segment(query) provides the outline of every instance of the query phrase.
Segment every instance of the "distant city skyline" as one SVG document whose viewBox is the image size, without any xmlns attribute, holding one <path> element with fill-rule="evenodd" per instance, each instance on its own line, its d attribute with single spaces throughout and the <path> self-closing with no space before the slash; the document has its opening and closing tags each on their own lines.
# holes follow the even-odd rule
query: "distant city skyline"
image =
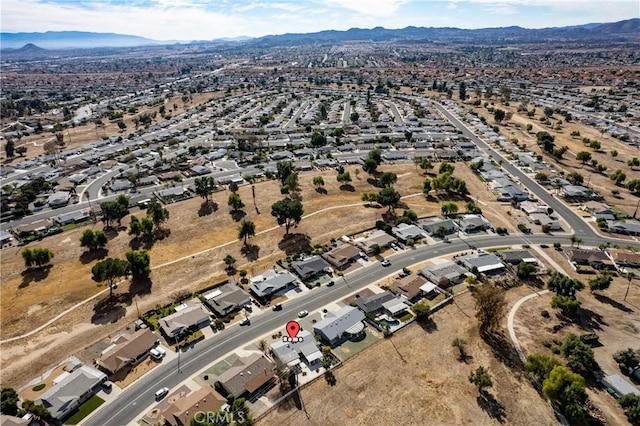
<svg viewBox="0 0 640 426">
<path fill-rule="evenodd" d="M 378 26 L 392 29 L 410 26 L 425 27 L 454 27 L 470 29 L 514 26 L 537 28 L 579 25 L 596 22 L 611 22 L 640 17 L 640 4 L 637 0 L 391 0 L 124 0 L 3 0 L 0 11 L 2 32 L 85 31 L 134 35 L 162 41 L 210 40 L 219 38 L 252 37 L 289 33 L 306 33 L 327 30 L 345 30 L 351 28 L 372 28 Z"/>
</svg>

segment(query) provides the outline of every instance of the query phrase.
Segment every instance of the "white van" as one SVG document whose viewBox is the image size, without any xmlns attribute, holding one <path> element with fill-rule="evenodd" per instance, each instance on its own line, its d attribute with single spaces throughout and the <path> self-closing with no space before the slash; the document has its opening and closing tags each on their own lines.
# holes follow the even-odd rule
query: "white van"
<svg viewBox="0 0 640 426">
<path fill-rule="evenodd" d="M 155 392 L 155 399 L 158 400 L 162 399 L 162 398 L 168 394 L 169 390 L 167 387 L 163 387 Z"/>
<path fill-rule="evenodd" d="M 155 359 L 156 360 L 161 360 L 166 354 L 166 350 L 161 347 L 157 347 L 152 349 L 149 353 L 151 358 Z"/>
</svg>

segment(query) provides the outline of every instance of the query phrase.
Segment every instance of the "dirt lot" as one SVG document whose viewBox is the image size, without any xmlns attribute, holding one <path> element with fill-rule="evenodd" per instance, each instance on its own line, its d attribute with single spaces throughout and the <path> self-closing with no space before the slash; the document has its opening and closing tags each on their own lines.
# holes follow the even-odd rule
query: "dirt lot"
<svg viewBox="0 0 640 426">
<path fill-rule="evenodd" d="M 105 294 L 75 310 L 46 330 L 27 339 L 2 345 L 2 379 L 17 386 L 29 379 L 29 375 L 52 366 L 56 361 L 115 331 L 136 315 L 136 308 L 143 312 L 159 304 L 167 303 L 176 292 L 187 289 L 192 291 L 225 279 L 223 259 L 228 253 L 238 259 L 237 267 L 254 275 L 295 249 L 320 243 L 373 226 L 376 220 L 380 219 L 384 209 L 361 206 L 360 192 L 376 190 L 368 183 L 366 174 L 361 172 L 357 178 L 354 168 L 347 168 L 352 173 L 354 191 L 340 191 L 334 171 L 308 172 L 300 176 L 305 215 L 325 209 L 322 213 L 307 217 L 291 232 L 297 234 L 296 245 L 283 240 L 284 229 L 271 230 L 276 224 L 270 213 L 270 204 L 281 198 L 277 182 L 268 181 L 256 184 L 256 201 L 254 205 L 250 186 L 241 187 L 239 192 L 246 205 L 246 217 L 255 222 L 258 235 L 250 242 L 258 248 L 257 252 L 243 254 L 241 242 L 233 242 L 221 248 L 208 249 L 235 240 L 237 224 L 231 216 L 226 201 L 230 192 L 221 191 L 212 197 L 219 207 L 217 211 L 207 215 L 199 214 L 202 199 L 196 198 L 168 206 L 171 219 L 166 226 L 171 232 L 169 237 L 155 243 L 150 249 L 153 270 L 151 287 L 132 288 L 124 281 L 116 291 L 116 302 L 109 302 Z M 83 229 L 78 228 L 31 245 L 51 248 L 55 254 L 52 267 L 47 273 L 22 275 L 24 268 L 18 248 L 3 251 L 0 277 L 2 281 L 0 307 L 3 311 L 1 322 L 3 339 L 22 334 L 46 322 L 62 311 L 106 288 L 92 281 L 90 271 L 96 260 L 82 258 L 83 251 L 78 242 Z M 382 170 L 397 172 L 399 179 L 396 187 L 402 195 L 420 193 L 423 178 L 412 164 L 383 165 Z M 112 233 L 108 247 L 110 257 L 122 257 L 132 241 L 124 229 L 130 218 L 124 218 L 122 231 Z M 439 213 L 441 198 L 428 201 L 421 195 L 402 200 L 421 216 Z M 480 198 L 484 203 L 489 197 L 483 183 L 473 176 L 467 167 L 459 163 L 454 174 L 466 179 L 470 191 L 475 194 L 485 191 Z M 486 201 L 482 208 L 491 221 L 515 230 L 515 224 L 505 224 L 500 203 Z M 314 175 L 324 175 L 326 195 L 316 193 L 311 182 Z M 99 230 L 103 225 L 99 223 L 92 226 Z M 463 211 L 464 200 L 457 202 Z"/>
<path fill-rule="evenodd" d="M 434 314 L 435 326 L 426 329 L 415 323 L 393 336 L 391 340 L 385 339 L 359 354 L 334 371 L 337 383 L 332 387 L 322 378 L 302 390 L 302 398 L 310 419 L 292 405 L 279 406 L 261 420 L 260 424 L 332 425 L 383 424 L 478 425 L 508 424 L 513 425 L 557 425 L 552 409 L 530 384 L 524 375 L 511 369 L 494 356 L 492 348 L 480 339 L 475 318 L 466 316 L 453 304 Z M 480 397 L 478 391 L 467 379 L 470 371 L 481 365 L 488 368 L 494 384 L 489 392 L 496 400 L 492 403 Z M 468 351 L 472 358 L 466 363 L 457 360 L 457 350 L 451 347 L 451 342 L 457 336 L 467 341 Z M 474 310 L 472 297 L 467 292 L 456 300 L 463 312 L 472 315 Z M 516 289 L 514 293 L 520 293 L 526 289 Z"/>
</svg>

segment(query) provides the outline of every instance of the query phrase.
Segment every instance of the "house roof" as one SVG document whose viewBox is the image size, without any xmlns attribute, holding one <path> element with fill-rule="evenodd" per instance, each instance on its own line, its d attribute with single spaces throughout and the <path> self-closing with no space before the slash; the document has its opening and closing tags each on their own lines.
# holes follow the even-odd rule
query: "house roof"
<svg viewBox="0 0 640 426">
<path fill-rule="evenodd" d="M 250 297 L 243 289 L 233 284 L 228 283 L 204 295 L 204 296 L 208 305 L 218 313 L 223 315 L 229 308 L 234 309 L 240 305 L 247 302 Z"/>
<path fill-rule="evenodd" d="M 250 288 L 257 296 L 262 297 L 268 296 L 280 290 L 297 281 L 297 277 L 287 271 L 279 273 L 271 273 L 269 274 L 265 273 L 259 277 L 254 277 L 250 285 Z"/>
<path fill-rule="evenodd" d="M 328 262 L 334 266 L 342 266 L 349 262 L 352 259 L 358 256 L 359 252 L 358 248 L 350 244 L 343 244 L 324 254 L 323 256 Z"/>
<path fill-rule="evenodd" d="M 570 248 L 565 250 L 566 253 L 570 260 L 578 262 L 598 263 L 607 264 L 612 264 L 612 262 L 606 254 L 606 253 L 600 250 L 594 250 L 574 248 Z"/>
<path fill-rule="evenodd" d="M 442 278 L 452 280 L 466 274 L 467 272 L 463 267 L 453 262 L 447 262 L 439 264 L 426 266 L 419 272 L 428 278 L 437 278 L 436 281 L 438 281 Z"/>
<path fill-rule="evenodd" d="M 172 336 L 182 330 L 203 322 L 210 319 L 210 313 L 202 303 L 197 303 L 161 319 L 160 318 L 159 323 L 162 329 L 168 336 Z"/>
<path fill-rule="evenodd" d="M 316 255 L 307 259 L 292 263 L 292 267 L 296 273 L 303 279 L 313 276 L 322 272 L 330 266 L 322 257 Z"/>
<path fill-rule="evenodd" d="M 377 230 L 369 235 L 368 237 L 356 240 L 356 244 L 362 247 L 365 251 L 369 251 L 376 245 L 380 247 L 386 246 L 392 242 L 396 242 L 396 239 L 385 232 L 381 230 Z"/>
<path fill-rule="evenodd" d="M 403 295 L 408 299 L 412 299 L 420 294 L 420 287 L 426 283 L 427 283 L 427 279 L 420 275 L 419 275 L 413 273 L 405 277 L 397 280 L 389 286 L 389 291 L 397 295 Z"/>
<path fill-rule="evenodd" d="M 619 374 L 615 374 L 604 377 L 603 382 L 609 386 L 613 388 L 618 392 L 623 395 L 630 394 L 636 395 L 640 395 L 640 391 Z"/>
<path fill-rule="evenodd" d="M 151 349 L 156 343 L 157 337 L 150 329 L 146 328 L 137 331 L 131 334 L 121 334 L 112 342 L 116 344 L 103 352 L 97 361 L 98 365 L 113 373 L 118 371 Z"/>
<path fill-rule="evenodd" d="M 407 309 L 408 307 L 403 301 L 395 298 L 383 303 L 382 307 L 393 315 L 394 315 Z"/>
<path fill-rule="evenodd" d="M 325 318 L 314 325 L 314 331 L 323 335 L 330 342 L 339 339 L 345 332 L 365 319 L 364 314 L 355 307 L 347 306 L 336 312 L 330 312 L 326 314 Z"/>
<path fill-rule="evenodd" d="M 288 364 L 299 359 L 301 353 L 310 363 L 318 359 L 322 358 L 322 354 L 319 350 L 313 335 L 309 331 L 303 330 L 298 333 L 297 337 L 303 338 L 302 342 L 284 342 L 279 340 L 270 345 L 273 352 L 283 364 Z"/>
<path fill-rule="evenodd" d="M 361 297 L 356 299 L 356 303 L 360 309 L 366 313 L 370 313 L 381 309 L 384 303 L 390 300 L 396 299 L 396 296 L 392 293 L 388 291 L 383 291 L 385 292 L 375 294 L 368 297 Z"/>
<path fill-rule="evenodd" d="M 620 265 L 627 266 L 635 266 L 640 265 L 640 253 L 626 251 L 614 249 L 609 249 L 608 252 L 611 257 L 615 263 Z"/>
<path fill-rule="evenodd" d="M 533 256 L 529 250 L 523 249 L 516 249 L 512 250 L 501 250 L 496 253 L 506 262 L 513 264 L 517 264 L 521 262 L 537 262 L 537 259 Z"/>
<path fill-rule="evenodd" d="M 265 357 L 258 353 L 254 353 L 237 361 L 235 365 L 219 376 L 217 380 L 227 392 L 237 397 L 239 397 L 246 392 L 250 393 L 261 387 L 274 377 L 273 368 L 273 364 Z"/>
<path fill-rule="evenodd" d="M 474 267 L 478 268 L 478 272 L 486 272 L 499 269 L 506 267 L 501 261 L 499 257 L 492 253 L 481 252 L 483 253 L 476 253 L 464 256 L 458 258 L 458 262 L 470 270 Z"/>
<path fill-rule="evenodd" d="M 215 412 L 220 410 L 226 403 L 226 399 L 212 388 L 208 386 L 204 386 L 199 389 L 186 396 L 180 397 L 162 411 L 162 415 L 167 423 L 172 426 L 180 426 L 189 425 L 192 417 L 198 412 Z"/>
<path fill-rule="evenodd" d="M 83 365 L 71 373 L 37 399 L 35 403 L 44 405 L 54 418 L 60 419 L 65 416 L 69 409 L 73 406 L 75 401 L 77 400 L 107 378 L 105 374 L 98 370 L 89 366 Z"/>
<path fill-rule="evenodd" d="M 392 233 L 402 240 L 417 239 L 424 237 L 422 229 L 414 225 L 410 224 L 401 223 L 396 227 L 392 228 Z"/>
<path fill-rule="evenodd" d="M 438 229 L 441 227 L 445 229 L 445 231 L 449 231 L 452 229 L 456 229 L 457 226 L 453 220 L 448 218 L 447 219 L 437 218 L 432 218 L 432 219 L 425 221 L 421 223 L 422 228 L 427 232 L 431 234 L 438 232 Z"/>
<path fill-rule="evenodd" d="M 29 419 L 6 415 L 2 414 L 1 416 L 0 414 L 0 425 L 5 426 L 26 426 L 30 424 L 31 422 Z"/>
</svg>

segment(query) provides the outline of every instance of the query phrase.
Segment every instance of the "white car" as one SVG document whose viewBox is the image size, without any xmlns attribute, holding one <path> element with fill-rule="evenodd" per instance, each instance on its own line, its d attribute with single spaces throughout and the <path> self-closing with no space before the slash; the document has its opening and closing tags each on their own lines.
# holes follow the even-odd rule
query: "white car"
<svg viewBox="0 0 640 426">
<path fill-rule="evenodd" d="M 300 318 L 306 317 L 309 313 L 307 310 L 303 310 L 301 311 L 296 315 Z"/>
<path fill-rule="evenodd" d="M 149 353 L 151 358 L 155 359 L 156 360 L 161 360 L 166 354 L 166 350 L 161 347 L 157 347 L 152 349 Z"/>
<path fill-rule="evenodd" d="M 381 261 L 381 265 L 384 267 L 387 267 L 391 265 L 391 262 L 385 259 Z"/>
<path fill-rule="evenodd" d="M 163 398 L 168 394 L 169 390 L 169 388 L 167 387 L 163 387 L 155 392 L 155 399 L 158 400 L 162 399 Z"/>
</svg>

